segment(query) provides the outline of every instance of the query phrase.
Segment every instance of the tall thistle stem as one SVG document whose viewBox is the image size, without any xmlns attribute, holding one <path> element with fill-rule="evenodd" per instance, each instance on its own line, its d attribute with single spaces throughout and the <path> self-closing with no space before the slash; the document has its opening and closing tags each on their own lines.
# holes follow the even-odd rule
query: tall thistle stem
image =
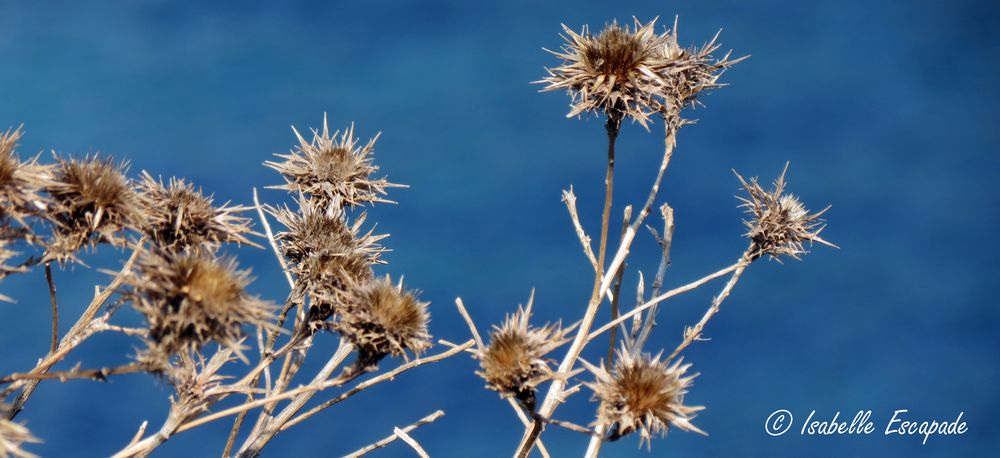
<svg viewBox="0 0 1000 458">
<path fill-rule="evenodd" d="M 576 336 L 560 368 L 560 373 L 565 373 L 572 367 L 587 341 L 587 336 L 597 314 L 603 293 L 602 286 L 605 275 L 604 267 L 607 250 L 607 242 L 613 196 L 613 182 L 615 159 L 615 146 L 624 113 L 614 109 L 609 115 L 605 126 L 608 139 L 608 157 L 605 184 L 605 199 L 602 216 L 601 231 L 599 242 L 596 273 L 592 291 L 585 314 L 582 320 Z M 527 457 L 542 430 L 542 423 L 536 419 L 527 429 L 515 455 L 519 458 Z M 565 383 L 556 378 L 552 383 L 539 412 L 539 418 L 548 417 L 554 409 L 556 400 Z"/>
</svg>

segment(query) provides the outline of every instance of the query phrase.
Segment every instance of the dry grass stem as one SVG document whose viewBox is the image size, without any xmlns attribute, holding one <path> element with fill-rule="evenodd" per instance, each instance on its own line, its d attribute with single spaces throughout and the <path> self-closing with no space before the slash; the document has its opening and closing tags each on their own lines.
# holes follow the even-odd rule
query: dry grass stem
<svg viewBox="0 0 1000 458">
<path fill-rule="evenodd" d="M 386 446 L 390 444 L 401 437 L 395 433 L 383 439 L 362 448 L 345 456 L 345 458 L 356 458 L 367 454 L 373 451 Z M 422 426 L 433 422 L 445 415 L 445 411 L 439 410 L 409 425 L 402 428 L 395 428 L 405 433 L 408 433 Z"/>
</svg>

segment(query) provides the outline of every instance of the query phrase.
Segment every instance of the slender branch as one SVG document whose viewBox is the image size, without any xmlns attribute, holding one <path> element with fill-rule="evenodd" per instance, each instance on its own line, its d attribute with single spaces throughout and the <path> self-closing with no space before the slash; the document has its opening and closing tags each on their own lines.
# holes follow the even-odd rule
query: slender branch
<svg viewBox="0 0 1000 458">
<path fill-rule="evenodd" d="M 685 285 L 673 289 L 667 292 L 653 298 L 643 304 L 637 306 L 629 312 L 622 315 L 617 319 L 606 324 L 588 335 L 587 340 L 591 340 L 603 333 L 634 316 L 665 300 L 677 295 L 696 289 L 706 283 L 730 273 L 738 269 L 742 262 L 738 262 L 734 264 Z"/>
<path fill-rule="evenodd" d="M 718 295 L 714 298 L 711 305 L 701 319 L 694 327 L 690 327 L 685 330 L 684 338 L 680 345 L 671 353 L 667 360 L 671 360 L 676 357 L 693 342 L 699 338 L 706 324 L 719 310 L 721 303 L 727 298 L 738 281 L 746 268 L 751 262 L 751 251 L 748 250 L 733 272 L 729 280 Z"/>
<path fill-rule="evenodd" d="M 664 222 L 664 230 L 662 238 L 657 238 L 661 248 L 661 259 L 652 287 L 652 294 L 655 298 L 659 294 L 664 281 L 666 271 L 670 264 L 670 255 L 672 244 L 672 240 L 674 229 L 674 215 L 673 210 L 668 204 L 664 204 L 660 207 Z M 642 349 L 648 338 L 652 330 L 656 326 L 657 304 L 649 309 L 639 334 L 636 340 L 635 347 L 637 351 Z"/>
<path fill-rule="evenodd" d="M 72 350 L 81 343 L 96 330 L 91 326 L 93 320 L 99 310 L 121 285 L 133 266 L 137 258 L 145 239 L 141 238 L 136 245 L 131 255 L 121 269 L 103 290 L 99 290 L 78 320 L 62 338 L 54 352 L 50 352 L 40 360 L 31 373 L 43 373 L 62 360 Z M 40 380 L 16 381 L 0 393 L 0 399 L 4 399 L 14 391 L 23 386 L 22 392 L 13 403 L 7 413 L 7 418 L 12 419 L 18 414 L 39 384 Z"/>
<path fill-rule="evenodd" d="M 394 434 L 406 443 L 422 458 L 430 458 L 426 451 L 422 448 L 418 442 L 411 437 L 404 431 L 397 427 L 394 430 Z"/>
<path fill-rule="evenodd" d="M 559 367 L 560 373 L 569 373 L 587 342 L 586 338 L 591 326 L 599 304 L 595 299 L 602 297 L 609 289 L 614 276 L 613 273 L 623 264 L 638 228 L 648 215 L 653 204 L 676 145 L 676 131 L 665 120 L 664 154 L 655 179 L 645 203 L 636 219 L 628 229 L 607 271 L 613 274 L 603 276 L 599 287 L 595 289 L 575 338 Z M 542 429 L 542 423 L 535 420 L 530 428 L 527 428 L 515 456 L 517 458 L 526 458 L 530 452 Z M 539 413 L 550 417 L 556 407 L 556 401 L 565 384 L 562 380 L 556 379 L 551 383 Z"/>
<path fill-rule="evenodd" d="M 611 321 L 615 320 L 619 315 L 619 296 L 625 268 L 624 264 L 620 266 L 615 274 L 614 291 L 613 297 L 611 301 Z M 607 358 L 607 363 L 610 367 L 614 361 L 615 343 L 617 338 L 616 333 L 616 329 L 612 329 L 609 340 L 609 346 Z M 632 207 L 628 205 L 624 212 L 624 219 L 621 231 L 620 237 L 623 237 L 629 225 L 631 219 Z"/>
<path fill-rule="evenodd" d="M 56 287 L 53 278 L 51 266 L 50 262 L 46 261 L 44 264 L 44 272 L 48 287 L 52 315 L 51 326 L 51 336 L 50 353 L 55 353 L 58 347 L 58 328 L 59 316 L 56 292 Z"/>
<path fill-rule="evenodd" d="M 56 380 L 65 381 L 73 379 L 91 379 L 99 381 L 105 381 L 109 376 L 139 372 L 147 370 L 149 366 L 134 363 L 111 368 L 91 369 L 87 370 L 73 369 L 67 371 L 36 373 L 32 372 L 24 373 L 14 373 L 0 379 L 0 384 L 9 383 L 16 381 L 31 380 L 39 381 L 42 380 Z"/>
<path fill-rule="evenodd" d="M 464 343 L 436 355 L 412 360 L 390 371 L 362 382 L 351 389 L 296 417 L 287 422 L 281 429 L 283 431 L 288 429 L 321 411 L 347 399 L 364 390 L 372 386 L 383 382 L 392 380 L 398 375 L 406 371 L 421 365 L 436 362 L 448 358 L 464 351 L 470 348 L 476 343 L 470 339 Z"/>
<path fill-rule="evenodd" d="M 569 190 L 562 193 L 562 201 L 566 206 L 569 213 L 577 235 L 582 246 L 585 255 L 596 272 L 600 265 L 593 252 L 590 238 L 586 233 L 579 219 L 576 203 L 576 197 L 571 186 Z"/>
<path fill-rule="evenodd" d="M 400 437 L 396 433 L 362 448 L 345 456 L 345 458 L 357 458 L 377 449 L 384 447 L 393 442 Z M 443 410 L 439 410 L 401 429 L 404 433 L 408 433 L 421 426 L 434 422 L 445 414 Z"/>
<path fill-rule="evenodd" d="M 257 456 L 266 444 L 280 431 L 280 427 L 302 408 L 312 397 L 316 392 L 306 392 L 293 399 L 291 403 L 283 409 L 281 413 L 272 419 L 265 420 L 265 425 L 258 434 L 252 434 L 246 440 L 239 454 L 241 456 Z M 333 373 L 353 350 L 353 346 L 344 339 L 341 339 L 336 352 L 313 379 L 311 385 L 325 383 Z"/>
<path fill-rule="evenodd" d="M 295 282 L 290 273 L 285 260 L 275 240 L 271 227 L 260 203 L 256 186 L 253 189 L 253 201 L 268 240 L 271 247 L 278 261 L 290 287 L 294 290 L 295 286 Z"/>
<path fill-rule="evenodd" d="M 217 412 L 185 423 L 178 428 L 176 432 L 182 432 L 225 417 L 278 401 L 293 398 L 301 393 L 313 391 L 321 391 L 342 384 L 342 380 L 334 379 L 321 384 L 304 386 Z M 463 344 L 442 353 L 425 358 L 415 359 L 377 377 L 368 380 L 359 384 L 351 390 L 339 396 L 337 402 L 344 400 L 371 386 L 393 378 L 399 374 L 413 368 L 426 364 L 440 361 L 474 346 L 474 341 L 470 340 Z M 306 416 L 316 413 L 311 410 L 292 419 L 280 429 L 285 430 L 304 420 Z"/>
</svg>

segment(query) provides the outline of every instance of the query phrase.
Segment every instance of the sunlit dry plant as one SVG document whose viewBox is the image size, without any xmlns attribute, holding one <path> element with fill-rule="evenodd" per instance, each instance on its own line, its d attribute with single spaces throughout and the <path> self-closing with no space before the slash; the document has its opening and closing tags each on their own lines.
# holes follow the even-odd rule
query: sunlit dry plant
<svg viewBox="0 0 1000 458">
<path fill-rule="evenodd" d="M 572 329 L 563 329 L 559 323 L 535 327 L 529 325 L 531 305 L 530 301 L 526 308 L 520 308 L 512 315 L 508 315 L 502 325 L 494 327 L 490 335 L 490 342 L 486 347 L 478 350 L 476 356 L 480 361 L 481 371 L 476 373 L 487 382 L 486 387 L 491 390 L 496 391 L 503 397 L 513 397 L 523 404 L 529 411 L 534 411 L 535 407 L 537 385 L 551 378 L 553 373 L 546 355 L 567 342 L 566 334 Z"/>
<path fill-rule="evenodd" d="M 287 207 L 267 209 L 286 229 L 275 235 L 282 253 L 289 262 L 289 268 L 299 279 L 297 286 L 301 294 L 308 293 L 311 298 L 308 319 L 309 327 L 315 330 L 323 326 L 325 321 L 344 303 L 344 296 L 351 285 L 366 284 L 373 276 L 371 265 L 382 263 L 380 256 L 384 250 L 378 242 L 387 236 L 360 231 L 365 219 L 365 213 L 360 214 L 352 224 L 348 222 L 342 209 L 335 207 L 318 209 L 307 201 L 300 201 L 298 213 Z"/>
<path fill-rule="evenodd" d="M 15 130 L 8 130 L 0 135 L 0 219 L 12 219 L 26 227 L 26 217 L 38 215 L 46 210 L 49 198 L 43 194 L 44 190 L 52 184 L 53 166 L 39 163 L 37 157 L 24 161 L 20 160 L 14 151 L 23 131 L 19 128 Z"/>
<path fill-rule="evenodd" d="M 431 346 L 430 335 L 427 330 L 429 320 L 428 303 L 419 301 L 415 292 L 404 290 L 401 281 L 394 285 L 388 275 L 382 278 L 374 279 L 358 287 L 349 289 L 349 298 L 334 328 L 358 349 L 358 359 L 353 370 L 372 370 L 383 357 L 390 355 L 407 358 L 407 350 L 418 355 Z"/>
<path fill-rule="evenodd" d="M 676 23 L 673 32 L 655 33 L 656 19 L 644 25 L 635 18 L 633 27 L 622 27 L 616 21 L 594 36 L 585 26 L 580 34 L 563 25 L 565 43 L 561 51 L 552 53 L 563 61 L 560 66 L 547 70 L 550 75 L 541 81 L 547 84 L 544 91 L 567 90 L 573 98 L 568 118 L 587 112 L 604 112 L 613 121 L 629 116 L 647 128 L 650 115 L 656 112 L 679 114 L 682 107 L 693 102 L 698 92 L 718 86 L 717 81 L 720 71 L 738 62 L 728 60 L 728 56 L 715 62 L 710 55 L 719 48 L 715 40 L 698 49 L 684 49 L 678 45 Z"/>
<path fill-rule="evenodd" d="M 83 159 L 65 159 L 57 157 L 54 182 L 49 186 L 48 191 L 53 200 L 47 216 L 56 223 L 52 240 L 48 245 L 46 258 L 62 261 L 73 259 L 78 250 L 101 243 L 123 245 L 125 241 L 122 230 L 136 225 L 142 213 L 138 198 L 128 179 L 124 175 L 127 164 L 116 165 L 111 158 L 94 156 Z"/>
<path fill-rule="evenodd" d="M 680 358 L 670 365 L 668 361 L 661 361 L 659 355 L 652 357 L 647 354 L 635 354 L 623 348 L 617 354 L 617 359 L 613 370 L 609 372 L 602 363 L 601 367 L 588 366 L 595 376 L 595 382 L 586 384 L 594 393 L 595 399 L 599 401 L 598 417 L 595 424 L 610 430 L 608 440 L 615 440 L 638 430 L 641 437 L 640 443 L 645 442 L 648 446 L 653 434 L 665 435 L 670 427 L 706 434 L 690 423 L 697 412 L 704 408 L 684 405 L 684 396 L 697 374 L 686 375 L 690 364 L 683 364 Z"/>
<path fill-rule="evenodd" d="M 10 421 L 5 418 L 0 417 L 0 458 L 16 457 L 19 458 L 34 458 L 37 456 L 21 449 L 22 443 L 36 443 L 40 441 L 32 435 L 27 428 L 20 424 Z M 0 405 L 0 413 L 5 410 L 3 405 Z"/>
<path fill-rule="evenodd" d="M 137 263 L 137 274 L 129 281 L 133 289 L 125 296 L 131 300 L 133 307 L 146 317 L 149 328 L 150 358 L 165 357 L 187 351 L 198 351 L 211 340 L 238 353 L 242 336 L 241 327 L 245 325 L 267 325 L 271 309 L 269 305 L 248 293 L 245 289 L 250 282 L 248 271 L 240 271 L 233 260 L 218 259 L 203 253 L 160 253 L 146 252 L 141 255 Z"/>
<path fill-rule="evenodd" d="M 223 205 L 215 207 L 211 197 L 204 195 L 190 183 L 178 178 L 171 178 L 166 186 L 161 180 L 154 179 L 149 173 L 143 172 L 137 185 L 140 200 L 144 213 L 141 229 L 146 236 L 157 248 L 169 251 L 182 251 L 186 249 L 202 249 L 213 253 L 221 243 L 253 244 L 245 237 L 251 232 L 249 218 L 241 216 L 240 213 L 250 210 L 251 207 Z"/>
<path fill-rule="evenodd" d="M 362 146 L 354 135 L 354 125 L 342 131 L 330 132 L 325 115 L 322 130 L 313 130 L 313 139 L 308 141 L 295 129 L 299 144 L 289 154 L 277 154 L 283 161 L 269 161 L 264 164 L 279 172 L 286 179 L 286 184 L 272 187 L 294 193 L 308 195 L 319 209 L 332 205 L 356 206 L 376 202 L 385 202 L 386 188 L 396 186 L 385 179 L 371 176 L 379 170 L 371 161 L 377 136 Z"/>
<path fill-rule="evenodd" d="M 810 214 L 803 204 L 794 195 L 785 193 L 785 178 L 788 167 L 787 163 L 780 176 L 775 180 L 771 191 L 763 190 L 756 177 L 747 181 L 740 174 L 736 174 L 750 198 L 738 197 L 746 211 L 752 218 L 743 222 L 749 230 L 746 234 L 753 243 L 750 253 L 751 260 L 767 254 L 776 259 L 783 255 L 798 260 L 802 254 L 807 253 L 804 246 L 805 242 L 822 244 L 835 247 L 832 243 L 826 241 L 818 235 L 825 228 L 824 220 L 820 218 L 829 208 Z"/>
</svg>

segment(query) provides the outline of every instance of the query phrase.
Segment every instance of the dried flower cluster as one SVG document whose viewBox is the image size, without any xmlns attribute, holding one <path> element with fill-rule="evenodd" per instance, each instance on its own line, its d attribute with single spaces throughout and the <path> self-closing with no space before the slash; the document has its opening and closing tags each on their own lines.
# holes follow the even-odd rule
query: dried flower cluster
<svg viewBox="0 0 1000 458">
<path fill-rule="evenodd" d="M 604 112 L 610 119 L 617 120 L 629 117 L 648 128 L 649 115 L 657 113 L 673 118 L 672 122 L 679 126 L 681 109 L 693 103 L 700 92 L 719 86 L 718 79 L 723 70 L 737 63 L 740 59 L 730 60 L 728 55 L 716 61 L 711 55 L 721 46 L 714 40 L 699 48 L 684 49 L 678 43 L 676 22 L 673 31 L 657 34 L 655 30 L 656 20 L 643 24 L 636 19 L 632 27 L 612 23 L 595 36 L 585 26 L 580 34 L 563 25 L 565 43 L 561 51 L 552 53 L 563 61 L 560 66 L 547 70 L 549 75 L 540 82 L 547 84 L 544 91 L 567 90 L 573 98 L 568 118 L 587 112 Z"/>
<path fill-rule="evenodd" d="M 0 278 L 12 273 L 25 270 L 20 266 L 6 264 L 9 260 L 19 254 L 11 247 L 20 242 L 33 243 L 37 241 L 32 231 L 27 219 L 44 213 L 48 203 L 48 198 L 43 192 L 51 183 L 53 166 L 40 164 L 36 158 L 25 161 L 20 160 L 16 154 L 15 150 L 22 133 L 21 129 L 8 130 L 0 135 Z"/>
<path fill-rule="evenodd" d="M 52 183 L 53 166 L 40 164 L 37 157 L 24 161 L 20 160 L 15 151 L 22 134 L 20 129 L 8 130 L 0 135 L 0 219 L 11 219 L 26 227 L 28 217 L 40 215 L 47 208 L 48 198 L 43 193 Z"/>
<path fill-rule="evenodd" d="M 387 187 L 399 186 L 390 183 L 384 178 L 376 178 L 371 176 L 379 170 L 372 162 L 372 155 L 378 135 L 363 146 L 359 146 L 359 140 L 355 137 L 353 124 L 342 132 L 338 131 L 331 133 L 325 116 L 322 130 L 313 130 L 313 138 L 308 142 L 295 130 L 299 143 L 289 154 L 277 154 L 283 161 L 269 161 L 264 164 L 284 175 L 286 184 L 273 187 L 308 196 L 318 208 L 343 205 L 354 206 L 378 202 L 390 202 L 384 199 Z"/>
<path fill-rule="evenodd" d="M 251 207 L 223 205 L 215 208 L 212 198 L 205 196 L 190 183 L 182 179 L 171 178 L 167 185 L 143 171 L 137 185 L 143 216 L 141 228 L 146 237 L 159 249 L 176 252 L 187 250 L 202 250 L 213 253 L 222 243 L 253 244 L 245 236 L 251 232 L 249 219 L 239 215 Z"/>
<path fill-rule="evenodd" d="M 824 222 L 820 217 L 829 207 L 817 213 L 809 213 L 803 204 L 793 195 L 785 193 L 785 178 L 788 167 L 787 165 L 775 182 L 772 191 L 763 190 L 755 177 L 748 181 L 736 174 L 750 198 L 738 198 L 744 203 L 741 205 L 752 218 L 743 222 L 749 230 L 745 235 L 750 238 L 753 244 L 750 255 L 751 259 L 755 259 L 766 254 L 776 259 L 783 255 L 797 260 L 806 252 L 804 243 L 820 243 L 832 247 L 836 247 L 819 236 L 820 232 L 825 228 Z"/>
<path fill-rule="evenodd" d="M 56 223 L 46 257 L 61 262 L 74 259 L 76 252 L 85 247 L 92 247 L 99 243 L 107 243 L 118 246 L 126 244 L 122 233 L 124 229 L 137 227 L 143 214 L 137 194 L 124 174 L 128 164 L 116 165 L 111 158 L 100 158 L 96 156 L 83 159 L 65 159 L 57 157 L 54 182 L 47 188 L 52 200 L 47 216 Z"/>
<path fill-rule="evenodd" d="M 21 449 L 22 443 L 36 443 L 40 441 L 32 435 L 27 428 L 20 424 L 10 421 L 5 418 L 0 418 L 0 458 L 16 457 L 19 458 L 34 458 L 37 456 Z M 5 411 L 4 406 L 0 404 L 0 413 Z"/>
<path fill-rule="evenodd" d="M 270 306 L 245 291 L 250 281 L 248 272 L 238 270 L 234 261 L 215 258 L 205 253 L 161 253 L 147 252 L 142 254 L 137 264 L 137 275 L 131 279 L 132 289 L 129 298 L 135 308 L 145 316 L 149 324 L 149 357 L 154 359 L 189 351 L 195 353 L 211 340 L 238 353 L 242 337 L 241 325 L 266 325 L 270 316 Z"/>
<path fill-rule="evenodd" d="M 299 210 L 295 211 L 287 207 L 268 209 L 286 229 L 275 235 L 292 271 L 298 279 L 297 287 L 311 295 L 310 326 L 316 328 L 336 311 L 344 301 L 344 296 L 350 287 L 364 284 L 373 278 L 372 265 L 381 263 L 380 256 L 384 250 L 378 243 L 386 235 L 375 235 L 370 232 L 362 233 L 361 227 L 365 221 L 365 215 L 361 214 L 352 224 L 348 222 L 343 210 L 337 207 L 315 208 L 316 200 L 299 200 Z"/>
<path fill-rule="evenodd" d="M 332 326 L 358 349 L 359 354 L 356 368 L 372 369 L 383 357 L 390 355 L 407 358 L 406 350 L 418 355 L 431 346 L 430 336 L 426 328 L 429 322 L 428 303 L 419 301 L 415 292 L 403 290 L 402 282 L 394 285 L 388 275 L 380 279 L 374 279 L 349 290 L 349 296 L 340 312 L 339 321 Z"/>
<path fill-rule="evenodd" d="M 478 351 L 476 356 L 480 361 L 481 371 L 477 372 L 487 383 L 486 388 L 499 392 L 502 397 L 513 397 L 518 400 L 530 411 L 534 411 L 536 387 L 552 377 L 553 373 L 545 356 L 568 341 L 565 334 L 571 329 L 563 329 L 558 323 L 535 327 L 529 325 L 531 303 L 527 308 L 520 308 L 512 315 L 508 315 L 502 325 L 493 327 L 488 345 Z"/>
<path fill-rule="evenodd" d="M 705 433 L 689 422 L 702 407 L 685 406 L 683 398 L 697 374 L 687 375 L 690 364 L 685 364 L 679 359 L 671 364 L 667 361 L 660 361 L 660 356 L 651 357 L 647 354 L 636 354 L 622 348 L 617 354 L 617 359 L 613 370 L 608 372 L 603 365 L 599 368 L 590 367 L 596 378 L 596 382 L 587 384 L 593 391 L 600 404 L 595 424 L 611 429 L 608 440 L 614 440 L 636 431 L 640 432 L 641 440 L 648 445 L 653 435 L 665 435 L 671 426 L 684 430 Z"/>
</svg>

